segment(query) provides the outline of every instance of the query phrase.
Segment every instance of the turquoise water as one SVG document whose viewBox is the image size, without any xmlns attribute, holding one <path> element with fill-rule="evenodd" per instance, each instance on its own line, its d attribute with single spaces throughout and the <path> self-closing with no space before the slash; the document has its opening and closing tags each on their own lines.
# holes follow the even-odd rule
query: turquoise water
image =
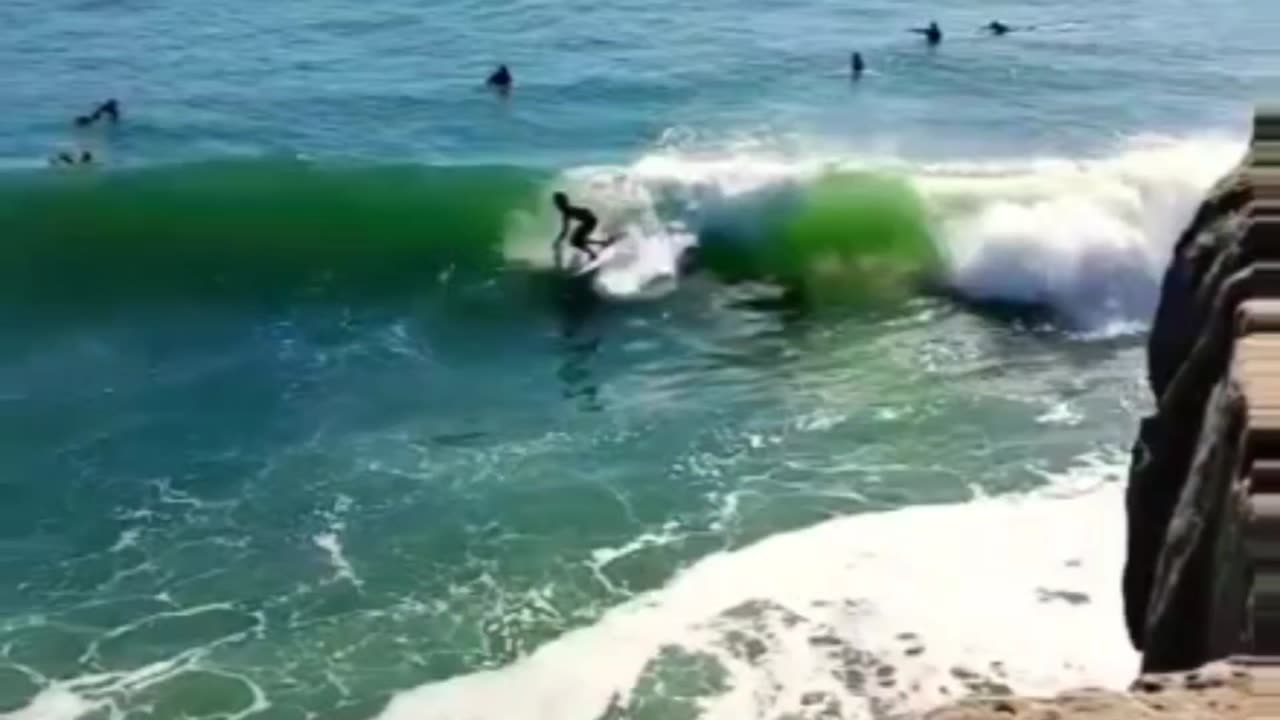
<svg viewBox="0 0 1280 720">
<path fill-rule="evenodd" d="M 145 0 L 8 1 L 0 17 L 0 317 L 0 718 L 795 718 L 883 716 L 965 692 L 963 665 L 1020 689 L 1124 681 L 1131 658 L 1118 625 L 1118 483 L 1146 396 L 1142 339 L 1169 247 L 1203 189 L 1239 156 L 1252 101 L 1280 89 L 1279 12 L 1259 0 L 1223 8 L 1187 2 L 967 3 L 515 3 L 301 0 L 201 4 Z M 550 191 L 561 188 L 584 200 L 624 236 L 618 257 L 595 277 L 569 283 L 552 269 Z M 69 120 L 109 95 L 124 103 L 120 126 L 72 132 Z M 45 158 L 67 147 L 92 148 L 102 166 L 51 170 Z M 505 101 L 480 86 L 497 61 L 511 64 L 518 86 Z M 934 17 L 948 36 L 934 51 L 903 30 Z M 844 76 L 849 51 L 861 50 L 871 70 L 857 85 Z M 993 18 L 1032 28 L 994 39 L 976 29 Z M 1043 656 L 1018 649 L 1034 622 Z M 1065 591 L 1089 593 L 1091 603 L 1053 603 Z"/>
</svg>

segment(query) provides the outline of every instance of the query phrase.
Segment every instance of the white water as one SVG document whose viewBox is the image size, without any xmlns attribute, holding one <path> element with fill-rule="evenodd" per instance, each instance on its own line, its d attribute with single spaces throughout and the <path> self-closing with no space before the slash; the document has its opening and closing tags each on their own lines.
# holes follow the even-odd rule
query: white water
<svg viewBox="0 0 1280 720">
<path fill-rule="evenodd" d="M 1082 331 L 1130 330 L 1145 323 L 1151 315 L 1170 248 L 1209 187 L 1240 158 L 1245 144 L 1222 136 L 1184 138 L 1141 137 L 1125 140 L 1110 154 L 1084 159 L 1044 157 L 1015 160 L 917 162 L 889 156 L 863 157 L 834 153 L 800 158 L 772 155 L 757 149 L 696 156 L 669 150 L 653 151 L 626 167 L 579 168 L 566 174 L 557 185 L 602 214 L 605 230 L 626 232 L 629 247 L 625 262 L 611 263 L 600 274 L 598 289 L 612 297 L 650 296 L 658 280 L 666 291 L 673 287 L 680 255 L 694 240 L 685 223 L 696 225 L 706 210 L 746 194 L 770 189 L 802 198 L 805 185 L 825 173 L 856 170 L 881 172 L 906 179 L 924 200 L 930 227 L 945 267 L 944 283 L 971 300 L 1032 304 L 1053 310 L 1063 323 Z M 554 219 L 550 217 L 516 218 L 508 254 L 541 266 L 551 265 L 545 238 L 554 234 Z M 760 226 L 771 212 L 786 212 L 785 198 L 780 206 L 740 210 L 744 227 Z"/>
<path fill-rule="evenodd" d="M 1158 298 L 1159 285 L 1173 244 L 1198 207 L 1205 191 L 1240 159 L 1244 144 L 1221 139 L 1162 140 L 1140 138 L 1115 156 L 1083 161 L 1043 159 L 1012 166 L 967 167 L 958 165 L 930 167 L 915 182 L 929 204 L 947 262 L 951 286 L 969 298 L 1033 303 L 1050 307 L 1077 328 L 1089 330 L 1149 320 Z"/>
<path fill-rule="evenodd" d="M 868 717 L 927 708 L 967 693 L 966 683 L 1003 685 L 1022 693 L 1049 693 L 1076 685 L 1123 687 L 1134 675 L 1137 661 L 1123 628 L 1119 582 L 1124 543 L 1120 470 L 1086 462 L 1045 491 L 1033 495 L 978 499 L 961 505 L 915 507 L 892 512 L 844 517 L 700 560 L 661 588 L 610 610 L 595 624 L 566 634 L 510 666 L 430 684 L 399 694 L 381 716 L 381 720 L 596 720 L 611 706 L 638 714 L 735 720 L 752 717 L 813 717 L 837 707 L 842 718 Z"/>
<path fill-rule="evenodd" d="M 215 670 L 202 667 L 204 659 L 221 646 L 232 645 L 259 631 L 265 624 L 265 617 L 259 613 L 252 613 L 254 624 L 250 629 L 231 632 L 199 646 L 188 648 L 168 658 L 127 671 L 98 672 L 67 679 L 47 678 L 30 669 L 14 666 L 43 688 L 27 705 L 11 713 L 0 713 L 0 720 L 75 720 L 86 717 L 117 719 L 126 716 L 120 705 L 122 700 L 144 693 L 163 683 L 186 673 L 199 671 L 216 674 L 243 684 L 248 696 L 248 703 L 238 711 L 224 716 L 229 720 L 241 720 L 269 707 L 266 697 L 259 686 L 248 677 L 226 670 Z M 116 629 L 107 638 L 119 635 L 165 618 L 190 617 L 211 612 L 229 612 L 234 609 L 230 604 L 220 603 L 157 613 Z M 86 653 L 87 658 L 95 653 L 96 643 Z"/>
<path fill-rule="evenodd" d="M 611 609 L 594 624 L 569 632 L 509 666 L 420 686 L 397 695 L 378 720 L 598 720 L 610 707 L 627 709 L 629 717 L 737 719 L 747 717 L 815 718 L 834 711 L 844 718 L 866 718 L 929 708 L 983 687 L 1002 686 L 1019 693 L 1041 694 L 1084 685 L 1121 687 L 1136 673 L 1137 657 L 1127 644 L 1119 593 L 1124 521 L 1120 469 L 1087 457 L 1040 492 L 839 518 L 699 560 L 660 588 Z M 46 689 L 7 720 L 71 720 L 96 710 L 119 718 L 118 699 L 203 667 L 202 660 L 218 646 L 239 641 L 250 628 L 133 671 L 84 676 L 65 681 L 36 678 Z M 250 678 L 217 671 L 244 684 L 252 697 L 234 716 L 246 717 L 271 706 Z M 594 552 L 590 563 L 606 564 L 628 549 Z M 178 615 L 224 610 L 212 605 L 174 611 Z M 661 543 L 661 536 L 647 536 L 637 543 Z"/>
</svg>

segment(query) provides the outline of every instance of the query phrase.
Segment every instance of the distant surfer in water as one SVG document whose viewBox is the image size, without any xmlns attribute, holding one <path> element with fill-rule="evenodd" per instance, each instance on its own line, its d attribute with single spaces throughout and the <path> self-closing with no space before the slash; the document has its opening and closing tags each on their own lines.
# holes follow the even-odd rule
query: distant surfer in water
<svg viewBox="0 0 1280 720">
<path fill-rule="evenodd" d="M 860 52 L 853 52 L 851 56 L 851 78 L 856 81 L 860 79 L 865 70 L 865 64 Z"/>
<path fill-rule="evenodd" d="M 924 36 L 930 46 L 935 46 L 939 45 L 943 38 L 943 34 L 938 24 L 934 21 L 925 28 L 911 28 L 910 32 L 918 33 Z"/>
<path fill-rule="evenodd" d="M 570 221 L 576 222 L 576 226 L 573 232 L 569 237 L 570 246 L 588 254 L 592 261 L 597 258 L 597 252 L 590 246 L 606 247 L 612 243 L 608 241 L 591 241 L 591 235 L 598 225 L 598 220 L 595 214 L 587 208 L 577 207 L 570 204 L 568 196 L 562 192 L 555 192 L 553 196 L 553 203 L 562 216 L 562 228 L 555 242 L 557 245 L 564 240 L 569 231 Z"/>
<path fill-rule="evenodd" d="M 61 151 L 49 160 L 51 166 L 63 166 L 90 165 L 94 164 L 94 159 L 90 151 L 86 150 L 82 150 L 79 154 L 78 158 L 69 151 Z"/>
<path fill-rule="evenodd" d="M 983 28 L 987 30 L 992 34 L 996 36 L 1001 36 L 1009 33 L 1012 29 L 1011 27 L 997 20 L 993 20 Z"/>
<path fill-rule="evenodd" d="M 100 119 L 104 117 L 108 118 L 114 124 L 119 121 L 119 104 L 116 99 L 111 98 L 97 106 L 91 114 L 79 116 L 75 119 L 75 124 L 79 127 L 87 127 L 94 124 Z"/>
<path fill-rule="evenodd" d="M 491 88 L 504 95 L 508 94 L 511 90 L 514 82 L 513 77 L 507 65 L 502 63 L 486 80 L 486 85 Z"/>
</svg>

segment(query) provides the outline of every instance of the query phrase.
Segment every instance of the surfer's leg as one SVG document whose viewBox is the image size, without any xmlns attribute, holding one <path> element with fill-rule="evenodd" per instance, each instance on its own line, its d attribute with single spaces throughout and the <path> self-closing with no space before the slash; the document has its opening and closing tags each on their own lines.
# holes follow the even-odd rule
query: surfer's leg
<svg viewBox="0 0 1280 720">
<path fill-rule="evenodd" d="M 591 245 L 596 244 L 590 238 L 591 234 L 597 226 L 597 222 L 590 220 L 579 222 L 573 233 L 570 241 L 573 246 L 587 253 L 593 261 L 597 255 L 595 251 L 591 249 Z"/>
<path fill-rule="evenodd" d="M 595 260 L 595 251 L 591 249 L 591 241 L 588 240 L 579 233 L 575 232 L 572 237 L 568 238 L 568 243 L 576 250 L 584 252 L 590 256 L 591 260 Z"/>
</svg>

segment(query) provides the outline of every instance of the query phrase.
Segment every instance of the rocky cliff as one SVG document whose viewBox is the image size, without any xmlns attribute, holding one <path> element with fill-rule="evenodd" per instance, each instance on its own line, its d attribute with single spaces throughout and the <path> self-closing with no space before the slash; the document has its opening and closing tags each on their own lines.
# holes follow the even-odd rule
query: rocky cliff
<svg viewBox="0 0 1280 720">
<path fill-rule="evenodd" d="M 1255 118 L 1253 143 L 1239 167 L 1213 189 L 1173 250 L 1148 345 L 1149 383 L 1157 404 L 1152 415 L 1143 420 L 1133 449 L 1127 497 L 1128 543 L 1123 588 L 1130 640 L 1142 653 L 1144 672 L 1185 670 L 1231 655 L 1270 655 L 1280 651 L 1271 617 L 1278 596 L 1268 589 L 1270 564 L 1280 559 L 1280 535 L 1268 532 L 1273 514 L 1280 515 L 1280 116 L 1261 111 Z"/>
</svg>

